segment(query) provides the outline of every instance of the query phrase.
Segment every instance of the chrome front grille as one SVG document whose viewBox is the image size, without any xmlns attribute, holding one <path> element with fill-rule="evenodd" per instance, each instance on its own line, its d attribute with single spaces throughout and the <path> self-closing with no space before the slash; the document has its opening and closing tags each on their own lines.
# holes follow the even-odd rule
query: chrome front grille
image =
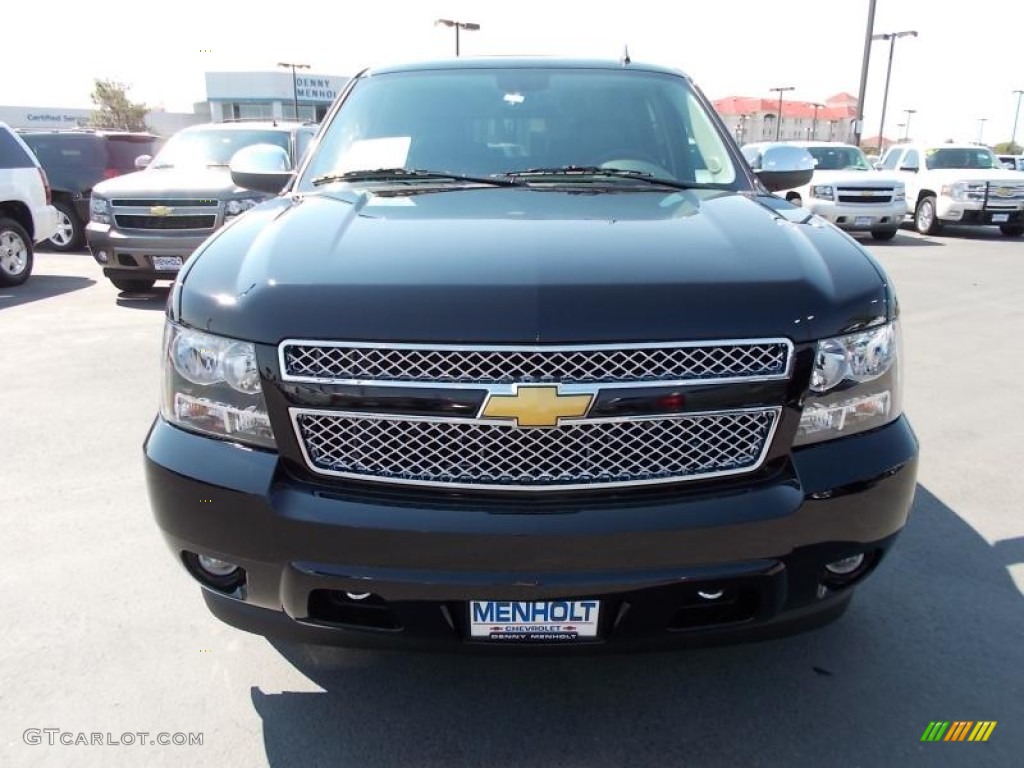
<svg viewBox="0 0 1024 768">
<path fill-rule="evenodd" d="M 285 341 L 280 348 L 282 376 L 287 380 L 326 383 L 363 382 L 411 382 L 472 384 L 549 382 L 570 383 L 599 383 L 674 382 L 696 380 L 745 380 L 788 376 L 792 346 L 785 338 L 764 340 L 671 344 L 601 345 L 553 348 L 535 347 L 496 347 L 478 348 L 462 346 L 365 344 L 315 341 Z"/>
<path fill-rule="evenodd" d="M 866 188 L 858 187 L 841 187 L 836 188 L 837 201 L 846 204 L 887 204 L 893 201 L 894 190 L 890 187 L 885 188 L 879 187 Z"/>
<path fill-rule="evenodd" d="M 111 200 L 111 211 L 115 225 L 121 229 L 206 232 L 216 229 L 219 225 L 220 211 L 220 201 L 213 198 L 164 199 L 142 198 L 116 198 Z"/>
<path fill-rule="evenodd" d="M 723 412 L 635 418 L 572 421 L 556 428 L 518 428 L 513 425 L 468 419 L 399 417 L 292 408 L 292 420 L 308 465 L 318 473 L 346 478 L 479 489 L 527 490 L 634 485 L 735 474 L 754 470 L 764 461 L 782 409 L 765 408 Z"/>
</svg>

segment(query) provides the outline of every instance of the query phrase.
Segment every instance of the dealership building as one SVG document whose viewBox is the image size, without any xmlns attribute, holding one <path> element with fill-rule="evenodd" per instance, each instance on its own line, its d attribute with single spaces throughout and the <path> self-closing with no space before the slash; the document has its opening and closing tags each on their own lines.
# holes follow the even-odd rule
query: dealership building
<svg viewBox="0 0 1024 768">
<path fill-rule="evenodd" d="M 206 95 L 210 119 L 217 121 L 228 119 L 253 119 L 262 118 L 293 119 L 297 108 L 299 120 L 318 122 L 322 120 L 331 104 L 349 81 L 349 77 L 323 74 L 310 74 L 304 71 L 292 72 L 283 70 L 266 72 L 206 72 Z"/>
<path fill-rule="evenodd" d="M 169 112 L 155 108 L 146 115 L 147 125 L 158 134 L 168 136 L 187 126 L 204 122 L 234 119 L 293 119 L 297 108 L 300 120 L 320 122 L 331 104 L 347 83 L 349 77 L 323 74 L 311 74 L 304 70 L 295 72 L 281 70 L 261 72 L 205 72 L 206 99 L 196 103 L 192 112 Z M 17 106 L 0 106 L 0 120 L 15 129 L 72 129 L 86 126 L 92 110 L 85 108 Z"/>
</svg>

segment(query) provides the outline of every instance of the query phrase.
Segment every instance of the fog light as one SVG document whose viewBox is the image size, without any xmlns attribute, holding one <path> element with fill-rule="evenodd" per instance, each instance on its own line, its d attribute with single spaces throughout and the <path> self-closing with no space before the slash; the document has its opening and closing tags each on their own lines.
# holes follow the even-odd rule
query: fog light
<svg viewBox="0 0 1024 768">
<path fill-rule="evenodd" d="M 865 560 L 865 555 L 863 553 L 848 557 L 826 564 L 825 568 L 831 573 L 836 575 L 843 576 L 848 575 L 858 570 Z"/>
<path fill-rule="evenodd" d="M 199 566 L 205 571 L 211 575 L 219 577 L 227 576 L 233 573 L 238 569 L 238 565 L 203 555 L 199 555 L 198 560 Z"/>
<path fill-rule="evenodd" d="M 101 250 L 96 252 L 96 258 L 99 262 L 104 263 L 108 263 L 109 259 L 109 254 L 105 250 Z"/>
</svg>

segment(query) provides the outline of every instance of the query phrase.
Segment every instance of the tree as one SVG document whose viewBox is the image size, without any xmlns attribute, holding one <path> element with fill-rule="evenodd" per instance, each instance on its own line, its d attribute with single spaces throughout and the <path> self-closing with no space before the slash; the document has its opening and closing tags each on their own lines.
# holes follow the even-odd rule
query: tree
<svg viewBox="0 0 1024 768">
<path fill-rule="evenodd" d="M 127 95 L 128 86 L 120 82 L 96 79 L 91 97 L 92 102 L 98 107 L 90 115 L 89 126 L 97 128 L 130 131 L 150 131 L 144 120 L 150 109 L 144 104 L 131 102 Z"/>
<path fill-rule="evenodd" d="M 1024 154 L 1024 149 L 1018 144 L 1009 141 L 997 144 L 993 150 L 998 154 Z"/>
</svg>

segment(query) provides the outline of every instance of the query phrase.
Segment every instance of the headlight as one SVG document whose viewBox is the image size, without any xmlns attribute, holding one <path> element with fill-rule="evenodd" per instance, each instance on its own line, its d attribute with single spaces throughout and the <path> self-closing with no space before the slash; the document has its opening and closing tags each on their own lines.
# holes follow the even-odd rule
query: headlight
<svg viewBox="0 0 1024 768">
<path fill-rule="evenodd" d="M 234 199 L 227 201 L 225 208 L 226 217 L 230 217 L 237 216 L 262 202 L 260 198 L 243 198 L 241 199 Z"/>
<path fill-rule="evenodd" d="M 834 200 L 834 191 L 832 185 L 815 185 L 810 188 L 811 196 L 817 198 L 824 200 Z"/>
<path fill-rule="evenodd" d="M 959 202 L 984 200 L 985 188 L 985 183 L 967 182 L 957 182 L 949 185 L 944 185 L 941 189 L 941 193 Z"/>
<path fill-rule="evenodd" d="M 809 393 L 804 402 L 802 414 L 794 444 L 805 445 L 867 431 L 894 421 L 902 412 L 902 384 L 899 367 L 901 340 L 898 320 L 888 324 L 854 334 L 822 340 L 818 344 Z"/>
<path fill-rule="evenodd" d="M 166 421 L 184 429 L 224 438 L 262 448 L 276 449 L 276 443 L 267 413 L 253 344 L 192 330 L 167 322 L 163 342 L 163 395 L 161 401 L 161 414 Z"/>
<path fill-rule="evenodd" d="M 90 198 L 90 220 L 99 223 L 110 224 L 110 205 L 109 200 L 92 195 Z"/>
</svg>

